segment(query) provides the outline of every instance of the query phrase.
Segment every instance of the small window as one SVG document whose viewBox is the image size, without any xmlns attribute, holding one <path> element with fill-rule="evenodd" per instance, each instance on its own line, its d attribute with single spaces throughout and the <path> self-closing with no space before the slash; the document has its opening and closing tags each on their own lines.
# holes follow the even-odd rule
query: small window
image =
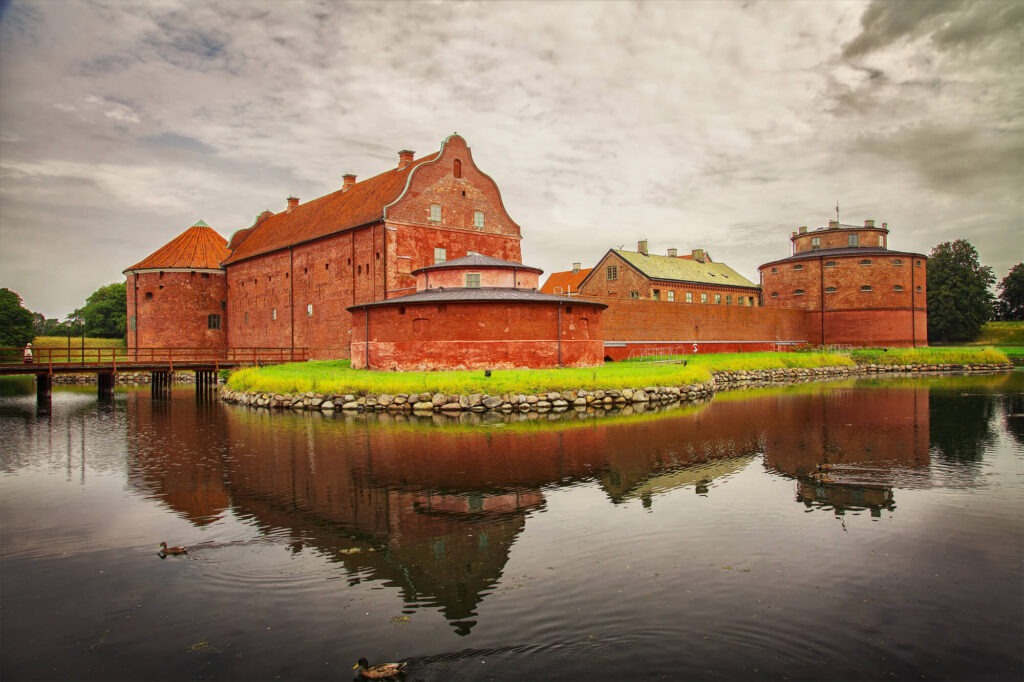
<svg viewBox="0 0 1024 682">
<path fill-rule="evenodd" d="M 755 300 L 753 296 L 749 297 L 748 296 L 749 301 L 749 305 L 753 308 L 755 304 Z"/>
<path fill-rule="evenodd" d="M 446 253 L 446 248 L 436 247 L 434 250 L 434 264 L 442 263 L 446 262 L 447 258 Z"/>
<path fill-rule="evenodd" d="M 872 263 L 872 261 L 868 259 L 864 259 L 859 261 L 860 266 L 870 266 Z"/>
<path fill-rule="evenodd" d="M 205 279 L 209 279 L 209 273 L 201 273 L 201 278 Z"/>
<path fill-rule="evenodd" d="M 660 290 L 656 289 L 652 289 L 652 300 L 656 300 L 654 301 L 660 300 Z"/>
<path fill-rule="evenodd" d="M 430 207 L 430 218 L 429 218 L 431 222 L 441 222 L 441 206 L 433 203 Z"/>
<path fill-rule="evenodd" d="M 324 265 L 324 269 L 327 270 L 329 269 L 329 263 L 325 263 Z"/>
<path fill-rule="evenodd" d="M 480 273 L 466 273 L 465 278 L 465 286 L 468 288 L 480 288 L 481 284 L 481 277 Z"/>
<path fill-rule="evenodd" d="M 915 262 L 915 266 L 917 267 L 921 267 L 922 263 L 922 261 L 918 260 Z"/>
<path fill-rule="evenodd" d="M 801 264 L 796 264 L 798 265 L 794 265 L 793 270 L 796 271 L 800 271 L 803 269 L 803 265 Z"/>
<path fill-rule="evenodd" d="M 880 247 L 884 247 L 884 236 L 879 234 L 878 239 L 878 246 Z"/>
<path fill-rule="evenodd" d="M 837 292 L 837 288 L 835 287 L 826 287 L 825 292 L 827 294 L 833 294 Z"/>
<path fill-rule="evenodd" d="M 228 303 L 224 300 L 223 299 L 220 303 L 220 306 L 222 310 L 226 310 L 227 304 Z"/>
<path fill-rule="evenodd" d="M 567 314 L 571 314 L 573 309 L 572 310 L 572 306 L 566 306 L 565 311 Z"/>
<path fill-rule="evenodd" d="M 771 272 L 771 274 L 777 274 L 778 270 L 777 267 L 772 267 Z"/>
<path fill-rule="evenodd" d="M 848 246 L 855 247 L 859 246 L 859 234 L 849 234 L 848 237 Z"/>
<path fill-rule="evenodd" d="M 446 312 L 447 308 L 446 304 L 438 304 L 437 307 L 437 312 L 442 313 Z"/>
<path fill-rule="evenodd" d="M 801 296 L 805 293 L 803 289 L 795 289 L 793 293 L 794 296 Z"/>
<path fill-rule="evenodd" d="M 164 273 L 165 272 L 161 271 L 159 273 L 159 277 L 161 280 L 164 276 Z"/>
<path fill-rule="evenodd" d="M 688 303 L 692 303 L 692 292 L 686 292 L 685 295 L 685 301 Z"/>
<path fill-rule="evenodd" d="M 894 267 L 895 266 L 902 266 L 902 260 L 900 259 L 894 259 L 892 263 Z"/>
<path fill-rule="evenodd" d="M 360 264 L 361 265 L 357 265 L 357 274 L 362 274 L 362 265 Z"/>
<path fill-rule="evenodd" d="M 816 250 L 821 248 L 821 237 L 813 237 L 811 240 L 811 244 L 812 250 Z"/>
<path fill-rule="evenodd" d="M 134 330 L 136 329 L 137 320 L 135 315 L 131 315 L 133 316 L 130 316 L 129 325 L 129 329 Z"/>
<path fill-rule="evenodd" d="M 475 211 L 474 214 L 474 227 L 478 229 L 484 229 L 484 214 L 480 211 Z"/>
<path fill-rule="evenodd" d="M 674 301 L 674 291 L 670 290 L 666 292 L 667 296 L 667 301 L 672 302 Z"/>
<path fill-rule="evenodd" d="M 244 323 L 247 324 L 249 323 L 249 316 L 248 312 L 245 312 L 244 315 Z"/>
<path fill-rule="evenodd" d="M 617 280 L 617 265 L 611 265 L 607 267 L 606 272 L 606 276 L 607 280 L 611 281 L 613 280 Z"/>
<path fill-rule="evenodd" d="M 209 330 L 217 330 L 221 329 L 221 316 L 218 314 L 210 314 L 207 321 Z"/>
<path fill-rule="evenodd" d="M 870 292 L 873 290 L 872 289 L 871 285 L 863 285 L 860 290 L 863 292 Z"/>
<path fill-rule="evenodd" d="M 158 285 L 158 290 L 161 290 L 165 287 L 162 284 L 160 285 Z"/>
<path fill-rule="evenodd" d="M 153 292 L 146 292 L 145 295 L 145 299 L 148 300 L 152 299 L 153 297 Z"/>
<path fill-rule="evenodd" d="M 458 178 L 462 178 L 462 167 L 461 160 L 455 158 L 453 168 L 454 177 Z"/>
<path fill-rule="evenodd" d="M 732 297 L 731 295 L 727 295 L 726 298 L 726 303 L 727 305 L 731 305 L 732 303 Z"/>
<path fill-rule="evenodd" d="M 771 295 L 772 298 L 778 298 L 778 292 L 773 292 Z"/>
<path fill-rule="evenodd" d="M 277 318 L 277 313 L 276 309 L 272 309 L 272 320 L 276 320 Z"/>
<path fill-rule="evenodd" d="M 629 297 L 632 299 L 639 299 L 639 291 L 637 290 L 631 290 L 629 293 Z"/>
<path fill-rule="evenodd" d="M 701 293 L 701 303 L 705 303 L 705 305 L 708 301 L 708 297 L 706 293 Z"/>
<path fill-rule="evenodd" d="M 306 308 L 307 317 L 311 317 L 313 314 L 313 304 L 309 303 Z"/>
<path fill-rule="evenodd" d="M 922 291 L 922 288 L 919 284 L 916 288 L 917 293 Z"/>
<path fill-rule="evenodd" d="M 827 268 L 835 268 L 837 265 L 836 261 L 828 261 L 823 265 Z"/>
<path fill-rule="evenodd" d="M 719 294 L 715 294 L 715 304 L 721 304 L 722 300 L 722 296 Z"/>
<path fill-rule="evenodd" d="M 892 289 L 896 292 L 901 292 L 903 291 L 903 287 L 900 285 L 895 285 Z"/>
<path fill-rule="evenodd" d="M 398 308 L 398 314 L 401 315 L 405 315 L 406 313 L 406 309 L 403 305 Z"/>
</svg>

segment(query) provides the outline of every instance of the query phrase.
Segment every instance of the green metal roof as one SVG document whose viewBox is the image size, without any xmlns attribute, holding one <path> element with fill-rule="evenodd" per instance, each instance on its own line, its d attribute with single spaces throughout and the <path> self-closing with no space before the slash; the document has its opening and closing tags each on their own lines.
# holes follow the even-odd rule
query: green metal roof
<svg viewBox="0 0 1024 682">
<path fill-rule="evenodd" d="M 706 262 L 667 256 L 647 255 L 635 252 L 612 249 L 613 252 L 633 266 L 650 279 L 654 279 L 757 288 L 759 286 L 747 279 L 728 266 L 722 263 Z"/>
<path fill-rule="evenodd" d="M 201 219 L 200 219 L 192 226 L 195 227 L 210 227 Z"/>
</svg>

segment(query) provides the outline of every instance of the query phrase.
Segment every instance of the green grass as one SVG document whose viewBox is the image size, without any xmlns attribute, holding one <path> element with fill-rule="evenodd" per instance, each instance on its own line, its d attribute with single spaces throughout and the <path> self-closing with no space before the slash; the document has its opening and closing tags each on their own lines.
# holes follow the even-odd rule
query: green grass
<svg viewBox="0 0 1024 682">
<path fill-rule="evenodd" d="M 891 349 L 854 349 L 850 355 L 857 364 L 988 364 L 1009 362 L 1007 355 L 994 348 L 978 348 L 962 346 L 958 347 L 939 347 Z"/>
<path fill-rule="evenodd" d="M 1024 322 L 1018 321 L 1010 321 L 1006 322 L 989 322 L 984 325 L 978 338 L 967 345 L 974 345 L 1005 347 L 1024 347 Z"/>
<path fill-rule="evenodd" d="M 43 361 L 52 357 L 52 361 L 80 361 L 82 357 L 82 351 L 83 341 L 82 337 L 70 337 L 70 357 L 68 353 L 68 338 L 63 336 L 39 336 L 32 340 L 35 361 Z M 88 354 L 90 349 L 116 349 L 125 350 L 125 343 L 123 339 L 112 339 L 93 337 L 85 337 L 84 344 L 86 351 L 86 359 L 96 356 Z M 7 351 L 1 361 L 5 362 L 23 362 L 23 349 L 18 349 L 13 353 Z"/>
<path fill-rule="evenodd" d="M 494 370 L 491 377 L 485 377 L 482 371 L 415 372 L 383 372 L 352 369 L 347 361 L 318 361 L 245 369 L 233 372 L 227 384 L 234 390 L 274 393 L 299 393 L 309 391 L 321 393 L 402 393 L 411 394 L 423 392 L 453 394 L 482 393 L 497 395 L 511 393 L 536 393 L 553 390 L 572 389 L 596 390 L 665 385 L 690 385 L 709 380 L 713 370 L 753 370 L 792 367 L 816 367 L 854 364 L 849 358 L 840 355 L 819 353 L 774 353 L 764 352 L 689 356 L 687 364 L 615 363 L 597 367 L 541 370 Z"/>
</svg>

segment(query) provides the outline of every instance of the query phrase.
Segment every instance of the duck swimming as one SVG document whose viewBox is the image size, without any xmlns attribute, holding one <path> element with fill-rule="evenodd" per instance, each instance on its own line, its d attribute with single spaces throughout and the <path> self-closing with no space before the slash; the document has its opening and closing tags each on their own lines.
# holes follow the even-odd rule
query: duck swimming
<svg viewBox="0 0 1024 682">
<path fill-rule="evenodd" d="M 366 658 L 360 658 L 357 664 L 352 668 L 359 668 L 360 675 L 365 678 L 372 679 L 391 679 L 403 674 L 406 666 L 406 663 L 384 663 L 370 666 Z"/>
<path fill-rule="evenodd" d="M 187 548 L 182 546 L 176 546 L 168 547 L 166 542 L 161 542 L 159 546 L 162 554 L 173 555 L 181 555 L 188 554 Z"/>
</svg>

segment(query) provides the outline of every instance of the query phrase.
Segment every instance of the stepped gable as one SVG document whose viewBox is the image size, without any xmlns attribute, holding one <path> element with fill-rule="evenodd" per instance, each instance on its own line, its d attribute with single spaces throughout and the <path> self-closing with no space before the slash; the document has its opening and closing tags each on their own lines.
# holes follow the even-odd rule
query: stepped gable
<svg viewBox="0 0 1024 682">
<path fill-rule="evenodd" d="M 411 172 L 421 164 L 435 159 L 440 152 L 411 161 L 402 168 L 395 168 L 327 195 L 257 221 L 240 239 L 234 240 L 235 249 L 223 263 L 227 265 L 383 219 L 385 206 L 399 198 L 406 186 Z"/>
<path fill-rule="evenodd" d="M 210 227 L 204 221 L 200 220 L 142 261 L 128 268 L 123 272 L 152 269 L 220 269 L 220 264 L 229 255 L 227 240 Z"/>
<path fill-rule="evenodd" d="M 726 285 L 745 287 L 754 287 L 758 286 L 723 263 L 703 262 L 693 259 L 657 255 L 613 249 L 612 251 L 644 275 L 650 279 L 679 281 L 705 284 Z"/>
</svg>

